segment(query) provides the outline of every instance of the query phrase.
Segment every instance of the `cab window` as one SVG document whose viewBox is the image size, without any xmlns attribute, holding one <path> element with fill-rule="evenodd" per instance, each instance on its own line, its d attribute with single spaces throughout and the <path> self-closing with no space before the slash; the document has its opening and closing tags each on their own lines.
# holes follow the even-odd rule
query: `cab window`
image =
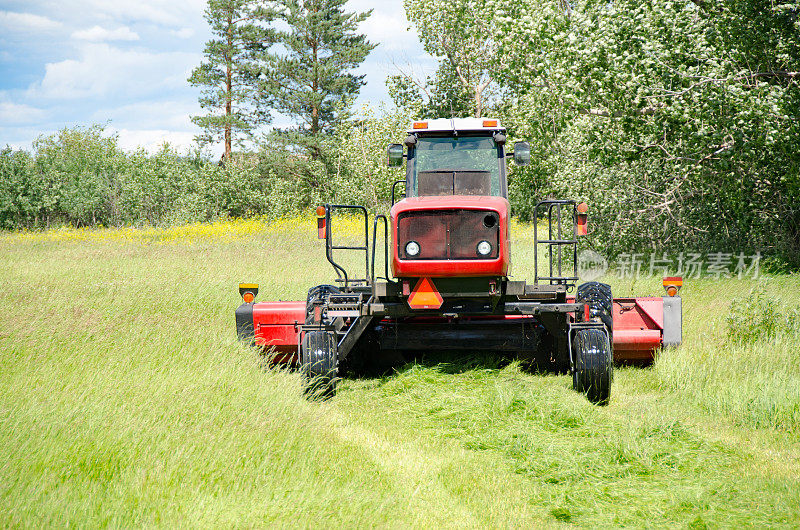
<svg viewBox="0 0 800 530">
<path fill-rule="evenodd" d="M 421 137 L 417 139 L 411 164 L 411 196 L 462 195 L 482 195 L 503 196 L 505 191 L 501 181 L 503 160 L 501 147 L 495 143 L 492 137 L 484 136 L 461 136 L 457 138 L 449 137 Z"/>
</svg>

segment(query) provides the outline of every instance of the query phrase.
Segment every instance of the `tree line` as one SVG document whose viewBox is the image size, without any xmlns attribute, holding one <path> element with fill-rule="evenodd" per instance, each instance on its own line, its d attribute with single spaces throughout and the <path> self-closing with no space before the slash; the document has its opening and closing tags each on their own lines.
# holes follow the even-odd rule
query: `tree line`
<svg viewBox="0 0 800 530">
<path fill-rule="evenodd" d="M 800 2 L 793 0 L 404 0 L 406 11 L 427 51 L 439 59 L 438 71 L 424 80 L 402 72 L 388 80 L 397 104 L 415 116 L 439 116 L 455 108 L 458 113 L 491 114 L 501 116 L 513 136 L 531 141 L 533 165 L 513 170 L 510 197 L 517 213 L 529 218 L 536 200 L 550 196 L 584 199 L 591 205 L 596 229 L 591 241 L 609 252 L 758 251 L 800 265 Z"/>
<path fill-rule="evenodd" d="M 776 262 L 800 267 L 800 4 L 795 0 L 569 0 L 403 0 L 407 16 L 427 52 L 438 60 L 437 70 L 422 78 L 401 65 L 386 81 L 394 108 L 350 109 L 365 79 L 352 73 L 374 46 L 356 28 L 370 13 L 347 13 L 345 0 L 282 0 L 278 2 L 211 0 L 205 13 L 215 37 L 206 44 L 204 61 L 189 79 L 203 90 L 200 102 L 207 114 L 193 118 L 203 131 L 199 144 L 224 143 L 227 163 L 220 167 L 199 155 L 190 163 L 168 150 L 154 156 L 150 171 L 164 171 L 153 183 L 171 179 L 170 159 L 197 177 L 195 203 L 203 192 L 210 198 L 203 206 L 158 219 L 201 220 L 219 215 L 285 215 L 321 201 L 359 202 L 379 211 L 386 208 L 396 173 L 384 167 L 384 146 L 402 138 L 409 120 L 464 115 L 499 117 L 508 128 L 510 140 L 527 139 L 532 145 L 532 165 L 510 168 L 510 198 L 515 216 L 530 221 L 536 201 L 553 196 L 588 201 L 594 230 L 588 241 L 606 253 L 705 251 L 762 253 Z M 65 135 L 46 137 L 24 162 L 8 149 L 0 158 L 0 172 L 18 175 L 52 168 L 51 161 L 78 154 L 64 145 Z M 22 213 L 21 202 L 1 190 L 0 221 L 5 227 L 38 226 L 46 208 L 57 209 L 58 199 L 50 196 L 35 213 Z M 210 190 L 227 177 L 238 183 L 222 198 Z M 295 126 L 279 130 L 269 128 L 276 114 L 292 119 Z M 151 222 L 132 211 L 128 218 L 109 216 L 110 222 Z M 92 184 L 71 185 L 63 189 L 90 189 Z M 75 223 L 75 217 L 61 213 L 56 218 Z M 116 200 L 108 190 L 107 206 Z"/>
</svg>

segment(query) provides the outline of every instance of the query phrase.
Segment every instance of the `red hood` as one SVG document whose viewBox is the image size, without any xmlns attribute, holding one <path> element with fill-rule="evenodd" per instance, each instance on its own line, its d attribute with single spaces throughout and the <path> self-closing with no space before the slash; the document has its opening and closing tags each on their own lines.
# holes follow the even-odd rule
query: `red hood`
<svg viewBox="0 0 800 530">
<path fill-rule="evenodd" d="M 414 197 L 404 199 L 397 203 L 391 208 L 390 215 L 394 220 L 398 213 L 415 210 L 456 209 L 484 209 L 493 210 L 503 214 L 507 214 L 510 208 L 509 201 L 503 197 L 489 196 L 469 196 L 450 195 L 446 196 L 436 196 Z"/>
</svg>

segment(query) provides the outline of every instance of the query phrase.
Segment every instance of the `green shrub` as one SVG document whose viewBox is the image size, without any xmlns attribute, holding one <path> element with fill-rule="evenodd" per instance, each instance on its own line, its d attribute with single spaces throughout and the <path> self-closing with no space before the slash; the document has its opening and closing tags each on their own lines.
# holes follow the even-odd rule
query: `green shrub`
<svg viewBox="0 0 800 530">
<path fill-rule="evenodd" d="M 8 147 L 0 151 L 0 228 L 15 228 L 27 226 L 30 220 L 34 220 L 34 224 L 38 223 L 39 217 L 45 209 L 46 196 L 44 192 L 46 188 L 33 170 L 33 159 L 29 154 L 23 151 L 14 151 Z"/>
<path fill-rule="evenodd" d="M 727 337 L 741 343 L 753 343 L 761 339 L 769 339 L 786 332 L 796 332 L 800 323 L 800 309 L 796 308 L 788 310 L 783 308 L 775 299 L 766 294 L 766 286 L 762 283 L 756 286 L 747 296 L 733 299 L 727 318 Z"/>
<path fill-rule="evenodd" d="M 226 168 L 196 152 L 184 157 L 167 144 L 152 155 L 141 149 L 128 154 L 119 148 L 117 137 L 104 135 L 103 127 L 95 125 L 87 128 L 77 127 L 39 138 L 34 142 L 32 153 L 6 148 L 0 151 L 0 229 L 29 229 L 49 227 L 54 224 L 81 226 L 160 225 L 211 220 L 224 217 L 262 216 L 287 213 L 291 208 L 284 201 L 276 200 L 282 189 L 274 175 L 274 168 L 260 164 L 258 157 L 238 154 Z"/>
</svg>

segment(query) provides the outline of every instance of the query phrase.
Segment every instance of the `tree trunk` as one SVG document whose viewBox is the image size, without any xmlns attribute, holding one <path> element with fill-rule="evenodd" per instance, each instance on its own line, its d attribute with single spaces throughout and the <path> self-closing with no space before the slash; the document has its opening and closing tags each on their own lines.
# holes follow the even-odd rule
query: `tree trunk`
<svg viewBox="0 0 800 530">
<path fill-rule="evenodd" d="M 320 103 L 315 97 L 312 102 L 312 113 L 311 134 L 314 139 L 310 148 L 310 155 L 313 160 L 319 160 L 322 156 L 316 140 L 320 130 Z M 313 70 L 312 91 L 316 97 L 320 89 L 318 60 L 319 61 L 318 53 L 319 39 L 315 34 L 312 46 L 313 62 Z"/>
<path fill-rule="evenodd" d="M 232 83 L 231 67 L 228 65 L 226 73 L 226 118 L 228 118 L 225 123 L 224 133 L 225 151 L 225 160 L 226 164 L 229 163 L 232 149 L 231 128 L 230 118 L 232 113 L 231 95 Z"/>
<path fill-rule="evenodd" d="M 313 58 L 314 72 L 312 84 L 314 85 L 312 89 L 315 95 L 318 93 L 318 55 L 317 42 L 315 41 L 312 46 L 313 54 Z M 312 104 L 312 122 L 311 131 L 312 135 L 317 135 L 319 131 L 319 103 L 315 100 Z"/>
<path fill-rule="evenodd" d="M 225 151 L 224 156 L 226 166 L 230 161 L 232 148 L 231 127 L 232 103 L 232 55 L 231 51 L 233 46 L 232 32 L 233 26 L 232 17 L 229 13 L 227 20 L 227 40 L 228 50 L 226 56 L 226 104 L 225 108 L 226 118 L 224 129 L 224 135 Z"/>
<path fill-rule="evenodd" d="M 482 117 L 483 105 L 483 93 L 491 82 L 490 78 L 483 82 L 479 82 L 475 86 L 474 93 L 474 97 L 476 109 L 476 117 Z"/>
</svg>

